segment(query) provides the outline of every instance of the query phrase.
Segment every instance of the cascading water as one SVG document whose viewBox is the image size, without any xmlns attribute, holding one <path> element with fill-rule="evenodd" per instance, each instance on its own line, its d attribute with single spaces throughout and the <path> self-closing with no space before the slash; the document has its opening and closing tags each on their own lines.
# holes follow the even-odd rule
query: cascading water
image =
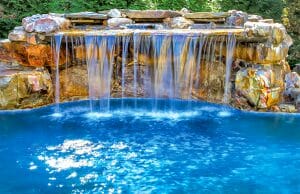
<svg viewBox="0 0 300 194">
<path fill-rule="evenodd" d="M 234 34 L 222 35 L 211 35 L 199 32 L 186 33 L 162 31 L 158 32 L 155 30 L 131 30 L 120 32 L 116 31 L 101 33 L 89 33 L 77 35 L 67 34 L 58 34 L 54 36 L 54 42 L 56 70 L 56 103 L 59 104 L 59 54 L 61 46 L 62 38 L 65 37 L 66 54 L 72 58 L 69 63 L 67 59 L 66 67 L 78 64 L 86 65 L 88 74 L 88 89 L 91 111 L 109 111 L 109 104 L 113 89 L 117 82 L 120 93 L 113 93 L 115 97 L 150 97 L 155 99 L 165 98 L 191 99 L 195 98 L 209 100 L 211 93 L 218 89 L 210 87 L 210 83 L 217 81 L 213 74 L 216 68 L 224 69 L 222 77 L 217 79 L 224 91 L 217 91 L 223 95 L 220 100 L 225 103 L 229 103 L 230 93 L 230 85 L 231 67 L 236 40 Z M 226 52 L 222 51 L 226 48 Z"/>
<path fill-rule="evenodd" d="M 51 48 L 52 46 L 52 53 L 54 53 L 54 59 L 56 73 L 55 76 L 55 102 L 56 106 L 55 110 L 55 114 L 59 115 L 60 109 L 59 110 L 60 96 L 60 87 L 59 70 L 60 56 L 61 46 L 63 35 L 64 34 L 56 34 L 54 37 L 54 41 L 52 38 L 51 44 L 52 42 Z"/>
<path fill-rule="evenodd" d="M 236 43 L 236 39 L 234 35 L 229 33 L 227 37 L 226 52 L 226 73 L 225 82 L 224 93 L 224 97 L 223 101 L 224 103 L 228 103 L 230 98 L 230 92 L 231 88 L 230 83 L 231 72 L 233 59 L 233 56 Z"/>
</svg>

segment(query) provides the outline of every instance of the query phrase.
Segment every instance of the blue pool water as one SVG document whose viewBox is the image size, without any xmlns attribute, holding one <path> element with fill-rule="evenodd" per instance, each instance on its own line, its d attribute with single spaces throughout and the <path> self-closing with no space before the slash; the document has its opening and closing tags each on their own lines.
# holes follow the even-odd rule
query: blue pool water
<svg viewBox="0 0 300 194">
<path fill-rule="evenodd" d="M 175 101 L 158 100 L 153 104 L 153 100 L 135 100 L 129 99 L 122 102 L 116 99 L 111 101 L 110 113 L 89 113 L 89 101 L 60 104 L 61 115 L 53 115 L 55 107 L 51 106 L 33 110 L 17 111 L 0 111 L 0 193 L 300 193 L 300 115 L 249 113 L 243 112 L 226 107 L 200 102 Z M 123 104 L 123 109 L 118 108 Z"/>
</svg>

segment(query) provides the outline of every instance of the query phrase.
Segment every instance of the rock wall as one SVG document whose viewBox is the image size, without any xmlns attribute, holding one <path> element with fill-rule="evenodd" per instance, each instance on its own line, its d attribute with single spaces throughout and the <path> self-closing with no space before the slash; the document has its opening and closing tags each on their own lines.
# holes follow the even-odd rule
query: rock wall
<svg viewBox="0 0 300 194">
<path fill-rule="evenodd" d="M 86 58 L 87 54 L 83 39 L 71 37 L 78 37 L 87 32 L 111 32 L 129 29 L 155 30 L 166 33 L 186 31 L 197 32 L 202 32 L 208 36 L 221 36 L 234 34 L 237 42 L 234 50 L 230 81 L 230 105 L 241 109 L 267 111 L 282 111 L 293 112 L 300 108 L 300 92 L 299 75 L 291 71 L 286 61 L 287 54 L 292 41 L 282 24 L 275 23 L 270 19 L 264 19 L 260 16 L 248 14 L 244 12 L 234 10 L 220 13 L 191 13 L 184 11 L 148 10 L 144 11 L 132 10 L 122 11 L 115 9 L 98 13 L 86 12 L 66 14 L 50 14 L 36 15 L 22 19 L 22 26 L 16 27 L 8 36 L 9 40 L 0 41 L 0 109 L 30 108 L 49 104 L 54 102 L 54 91 L 56 76 L 56 68 L 59 67 L 60 99 L 66 101 L 87 98 L 89 94 L 89 82 Z M 201 86 L 192 90 L 192 98 L 219 103 L 223 103 L 226 68 L 226 56 L 227 50 L 226 46 L 217 46 L 213 52 L 219 54 L 213 58 L 209 64 L 205 61 L 200 62 L 202 67 L 196 75 L 200 76 Z M 111 97 L 131 96 L 134 94 L 132 82 L 134 72 L 131 67 L 135 62 L 133 56 L 133 47 L 126 60 L 126 79 L 123 90 L 120 77 L 123 57 L 117 51 L 114 55 L 115 60 L 111 84 Z M 154 59 L 149 55 L 139 55 L 137 61 L 138 71 L 144 72 L 154 64 Z M 153 80 L 141 76 L 137 85 L 137 96 L 151 96 L 145 87 Z M 67 32 L 71 36 L 67 41 L 63 42 L 58 54 L 54 46 L 54 35 Z"/>
</svg>

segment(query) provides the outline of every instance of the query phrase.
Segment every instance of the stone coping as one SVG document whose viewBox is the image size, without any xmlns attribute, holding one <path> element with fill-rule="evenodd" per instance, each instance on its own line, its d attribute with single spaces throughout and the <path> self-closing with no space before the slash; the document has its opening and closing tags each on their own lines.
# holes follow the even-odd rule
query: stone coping
<svg viewBox="0 0 300 194">
<path fill-rule="evenodd" d="M 180 29 L 182 30 L 174 29 L 162 29 L 164 30 L 150 29 L 143 30 L 137 29 L 125 29 L 123 30 L 91 30 L 87 31 L 87 30 L 62 31 L 57 33 L 51 34 L 49 36 L 61 35 L 68 36 L 124 36 L 137 34 L 148 35 L 171 35 L 169 36 L 176 35 L 197 36 L 201 35 L 201 34 L 210 36 L 211 35 L 213 36 L 233 34 L 237 36 L 244 36 L 245 29 Z"/>
</svg>

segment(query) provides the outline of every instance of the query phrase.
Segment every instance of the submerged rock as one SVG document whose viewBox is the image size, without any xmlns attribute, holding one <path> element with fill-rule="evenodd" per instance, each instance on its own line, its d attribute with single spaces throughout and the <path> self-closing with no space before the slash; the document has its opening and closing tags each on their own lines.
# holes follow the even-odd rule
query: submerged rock
<svg viewBox="0 0 300 194">
<path fill-rule="evenodd" d="M 50 75 L 48 71 L 43 69 L 37 70 L 32 68 L 28 68 L 19 66 L 11 66 L 13 64 L 0 62 L 0 109 L 30 108 L 45 105 L 51 103 L 53 100 L 53 90 L 52 83 Z"/>
</svg>

